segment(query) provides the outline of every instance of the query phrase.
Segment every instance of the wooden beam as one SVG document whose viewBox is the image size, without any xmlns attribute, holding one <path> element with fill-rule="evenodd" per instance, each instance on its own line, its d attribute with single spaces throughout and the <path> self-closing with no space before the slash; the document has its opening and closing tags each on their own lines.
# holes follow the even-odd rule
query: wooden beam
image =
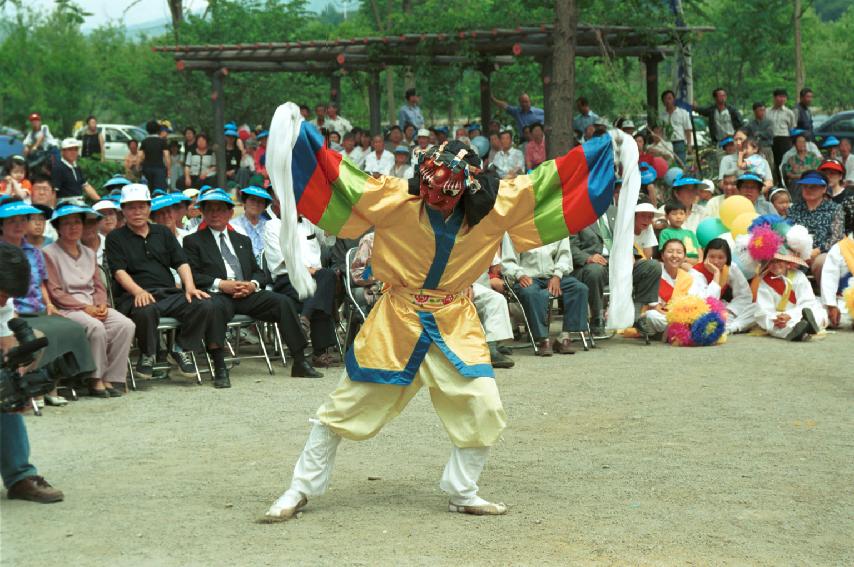
<svg viewBox="0 0 854 567">
<path fill-rule="evenodd" d="M 375 69 L 369 72 L 369 80 L 368 87 L 370 114 L 370 128 L 373 135 L 381 134 L 380 101 L 380 84 L 379 71 Z"/>
<path fill-rule="evenodd" d="M 217 186 L 225 189 L 226 179 L 225 145 L 224 126 L 224 93 L 223 82 L 224 74 L 220 69 L 211 73 L 211 78 L 212 88 L 211 97 L 214 114 L 214 130 L 213 134 L 215 155 L 216 159 L 216 178 Z"/>
</svg>

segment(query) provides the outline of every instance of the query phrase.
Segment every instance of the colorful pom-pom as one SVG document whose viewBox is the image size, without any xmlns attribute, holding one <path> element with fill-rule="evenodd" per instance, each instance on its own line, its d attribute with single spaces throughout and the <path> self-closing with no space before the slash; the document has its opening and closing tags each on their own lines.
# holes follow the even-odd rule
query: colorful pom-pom
<svg viewBox="0 0 854 567">
<path fill-rule="evenodd" d="M 702 315 L 709 312 L 709 307 L 705 300 L 701 298 L 690 296 L 686 296 L 673 301 L 668 305 L 667 318 L 668 323 L 682 323 L 690 325 L 692 323 Z"/>
<path fill-rule="evenodd" d="M 754 219 L 749 227 L 748 231 L 751 232 L 762 226 L 773 227 L 781 223 L 788 222 L 782 217 L 775 214 L 768 214 L 764 215 L 761 215 Z"/>
<path fill-rule="evenodd" d="M 718 314 L 725 322 L 728 314 L 727 308 L 725 303 L 717 298 L 710 297 L 706 298 L 706 302 L 712 312 Z"/>
<path fill-rule="evenodd" d="M 673 323 L 668 326 L 666 336 L 668 342 L 675 346 L 692 346 L 693 344 L 691 328 L 687 323 Z"/>
<path fill-rule="evenodd" d="M 764 262 L 773 259 L 783 241 L 783 237 L 771 227 L 767 225 L 762 225 L 751 231 L 748 246 L 748 252 L 753 260 Z"/>
<path fill-rule="evenodd" d="M 702 316 L 691 325 L 691 337 L 694 344 L 698 346 L 709 346 L 715 344 L 722 337 L 725 332 L 725 322 L 718 313 L 711 312 Z"/>
</svg>

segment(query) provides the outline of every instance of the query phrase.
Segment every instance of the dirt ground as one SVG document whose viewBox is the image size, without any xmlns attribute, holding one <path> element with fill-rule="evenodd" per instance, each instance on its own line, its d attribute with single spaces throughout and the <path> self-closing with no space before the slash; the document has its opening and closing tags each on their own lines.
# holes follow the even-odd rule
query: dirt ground
<svg viewBox="0 0 854 567">
<path fill-rule="evenodd" d="M 482 495 L 508 503 L 508 516 L 483 518 L 451 515 L 437 483 L 451 446 L 424 392 L 373 441 L 341 445 L 330 492 L 310 502 L 302 518 L 285 524 L 261 525 L 254 522 L 285 487 L 309 428 L 308 419 L 337 381 L 340 369 L 320 380 L 292 379 L 280 365 L 272 378 L 257 362 L 246 362 L 232 373 L 233 389 L 221 390 L 180 381 L 146 383 L 144 390 L 114 401 L 86 398 L 61 409 L 48 408 L 43 418 L 27 417 L 33 462 L 52 483 L 66 492 L 65 502 L 48 506 L 2 499 L 1 564 L 10 566 L 477 565 L 854 565 L 854 363 L 854 334 L 844 331 L 806 345 L 740 335 L 722 347 L 690 350 L 618 339 L 602 342 L 594 352 L 540 359 L 520 350 L 515 369 L 497 373 L 509 424 L 481 479 Z"/>
</svg>

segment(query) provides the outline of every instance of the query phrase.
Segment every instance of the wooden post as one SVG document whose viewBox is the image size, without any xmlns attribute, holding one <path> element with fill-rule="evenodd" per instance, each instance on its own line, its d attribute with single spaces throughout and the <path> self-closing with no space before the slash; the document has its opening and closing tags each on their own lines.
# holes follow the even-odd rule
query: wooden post
<svg viewBox="0 0 854 567">
<path fill-rule="evenodd" d="M 555 5 L 555 25 L 552 39 L 551 74 L 548 91 L 548 103 L 545 109 L 547 156 L 553 158 L 567 152 L 573 144 L 574 134 L 572 128 L 572 120 L 574 105 L 575 60 L 578 13 L 576 0 L 556 0 Z"/>
<path fill-rule="evenodd" d="M 553 58 L 550 56 L 539 60 L 541 71 L 541 78 L 543 93 L 543 108 L 545 109 L 544 128 L 547 155 L 551 155 L 550 151 L 550 147 L 552 137 L 551 134 L 554 124 L 554 119 L 555 114 L 551 108 L 551 90 L 553 70 Z"/>
<path fill-rule="evenodd" d="M 370 119 L 370 127 L 372 135 L 381 134 L 380 99 L 380 82 L 379 71 L 372 69 L 369 73 L 368 91 L 369 95 Z"/>
<path fill-rule="evenodd" d="M 658 117 L 659 83 L 658 85 L 658 63 L 662 60 L 662 56 L 657 53 L 653 53 L 642 56 L 641 60 L 644 66 L 644 71 L 646 87 L 646 106 L 647 120 L 650 130 L 657 123 Z"/>
<path fill-rule="evenodd" d="M 224 73 L 221 69 L 211 73 L 212 91 L 211 97 L 214 111 L 214 131 L 213 136 L 216 164 L 216 185 L 225 189 L 226 177 L 225 139 L 224 132 L 224 94 L 223 81 Z"/>
<path fill-rule="evenodd" d="M 490 65 L 486 64 L 481 66 L 480 87 L 480 110 L 481 130 L 484 135 L 487 131 L 489 122 L 492 118 L 492 110 L 491 75 L 492 69 Z"/>
<path fill-rule="evenodd" d="M 329 101 L 335 104 L 338 108 L 340 114 L 341 110 L 341 95 L 340 91 L 341 83 L 341 78 L 340 74 L 336 72 L 332 72 L 330 76 L 330 96 Z"/>
</svg>

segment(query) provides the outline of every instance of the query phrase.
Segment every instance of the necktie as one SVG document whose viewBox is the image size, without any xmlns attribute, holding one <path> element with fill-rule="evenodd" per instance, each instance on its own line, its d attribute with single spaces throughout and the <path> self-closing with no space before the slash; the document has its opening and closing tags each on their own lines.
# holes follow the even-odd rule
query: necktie
<svg viewBox="0 0 854 567">
<path fill-rule="evenodd" d="M 233 271 L 235 280 L 242 281 L 243 279 L 243 273 L 239 261 L 229 248 L 226 241 L 226 236 L 224 232 L 220 234 L 220 247 L 223 258 Z"/>
<path fill-rule="evenodd" d="M 613 236 L 607 221 L 604 215 L 598 219 L 600 235 L 602 236 L 605 247 L 610 251 L 613 245 Z"/>
</svg>

